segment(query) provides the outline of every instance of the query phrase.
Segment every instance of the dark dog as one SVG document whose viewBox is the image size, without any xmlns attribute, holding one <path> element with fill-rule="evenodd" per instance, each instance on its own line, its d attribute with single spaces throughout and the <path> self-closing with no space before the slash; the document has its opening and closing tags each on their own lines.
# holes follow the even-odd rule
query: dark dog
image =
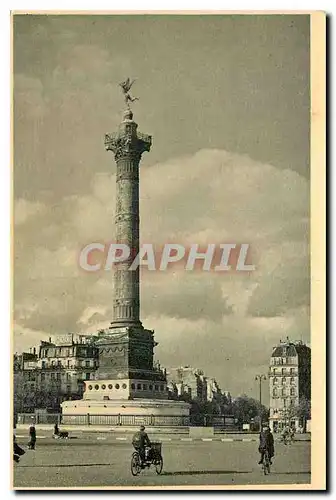
<svg viewBox="0 0 336 500">
<path fill-rule="evenodd" d="M 69 432 L 65 431 L 59 431 L 58 434 L 54 434 L 54 438 L 57 439 L 67 439 L 69 436 Z"/>
</svg>

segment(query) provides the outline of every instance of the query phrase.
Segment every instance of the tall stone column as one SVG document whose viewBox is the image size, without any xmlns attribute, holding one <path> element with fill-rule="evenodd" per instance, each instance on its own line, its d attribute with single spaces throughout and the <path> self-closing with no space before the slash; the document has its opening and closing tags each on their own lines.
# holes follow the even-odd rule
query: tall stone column
<svg viewBox="0 0 336 500">
<path fill-rule="evenodd" d="M 131 326 L 142 327 L 140 319 L 140 280 L 139 269 L 130 271 L 129 266 L 139 251 L 139 165 L 143 151 L 150 151 L 151 143 L 151 136 L 137 132 L 137 125 L 133 120 L 133 113 L 129 108 L 124 113 L 118 132 L 105 136 L 105 150 L 110 150 L 114 153 L 117 166 L 116 183 L 116 213 L 115 217 L 116 243 L 125 244 L 131 249 L 131 254 L 127 261 L 115 265 L 114 276 L 114 297 L 113 306 L 114 318 L 110 328 L 115 328 Z"/>
</svg>

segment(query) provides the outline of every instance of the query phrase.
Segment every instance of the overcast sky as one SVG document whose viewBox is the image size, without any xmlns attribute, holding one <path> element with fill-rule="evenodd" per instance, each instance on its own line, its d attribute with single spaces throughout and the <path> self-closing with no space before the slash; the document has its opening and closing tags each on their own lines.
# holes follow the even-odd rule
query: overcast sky
<svg viewBox="0 0 336 500">
<path fill-rule="evenodd" d="M 159 343 L 155 355 L 165 367 L 187 364 L 203 369 L 207 375 L 216 377 L 224 390 L 258 396 L 254 375 L 266 371 L 273 344 L 286 337 L 309 340 L 309 16 L 19 16 L 14 16 L 14 206 L 15 226 L 14 311 L 16 349 L 23 350 L 54 333 L 91 332 L 108 325 L 112 318 L 112 273 L 90 274 L 78 270 L 78 251 L 87 243 L 114 239 L 115 169 L 113 155 L 104 150 L 104 134 L 116 130 L 124 107 L 118 83 L 128 76 L 137 78 L 133 93 L 141 98 L 133 106 L 140 131 L 153 135 L 152 151 L 143 155 L 140 186 L 141 240 L 160 244 L 172 240 L 184 243 L 247 242 L 253 247 L 258 269 L 249 275 L 204 273 L 145 273 L 142 285 L 142 319 L 144 326 L 155 330 Z"/>
</svg>

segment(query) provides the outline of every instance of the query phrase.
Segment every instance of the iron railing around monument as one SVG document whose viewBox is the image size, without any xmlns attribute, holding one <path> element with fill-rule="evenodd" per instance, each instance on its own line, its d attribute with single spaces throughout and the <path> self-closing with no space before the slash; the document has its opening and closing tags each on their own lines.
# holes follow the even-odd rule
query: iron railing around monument
<svg viewBox="0 0 336 500">
<path fill-rule="evenodd" d="M 84 414 L 67 415 L 48 413 L 38 413 L 22 414 L 18 414 L 17 423 L 25 425 L 33 423 L 44 425 L 53 425 L 57 422 L 60 425 L 64 425 L 69 426 L 73 425 L 90 426 L 115 426 L 136 427 L 140 425 L 144 425 L 148 427 L 158 427 L 185 426 L 183 427 L 197 426 L 212 427 L 226 429 L 234 429 L 236 425 L 233 417 L 226 415 L 202 415 L 202 414 L 187 416 L 165 415 L 133 415 L 111 414 L 104 415 Z"/>
</svg>

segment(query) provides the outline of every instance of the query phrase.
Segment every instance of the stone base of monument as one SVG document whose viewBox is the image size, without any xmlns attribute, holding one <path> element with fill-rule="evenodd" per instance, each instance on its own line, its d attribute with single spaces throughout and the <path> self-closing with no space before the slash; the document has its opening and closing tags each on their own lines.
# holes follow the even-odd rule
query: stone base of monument
<svg viewBox="0 0 336 500">
<path fill-rule="evenodd" d="M 137 427 L 142 424 L 146 426 L 155 427 L 165 427 L 188 426 L 190 405 L 187 403 L 178 401 L 154 399 L 146 399 L 124 400 L 89 400 L 65 401 L 61 404 L 62 410 L 62 424 L 77 425 L 92 425 L 129 427 Z"/>
</svg>

